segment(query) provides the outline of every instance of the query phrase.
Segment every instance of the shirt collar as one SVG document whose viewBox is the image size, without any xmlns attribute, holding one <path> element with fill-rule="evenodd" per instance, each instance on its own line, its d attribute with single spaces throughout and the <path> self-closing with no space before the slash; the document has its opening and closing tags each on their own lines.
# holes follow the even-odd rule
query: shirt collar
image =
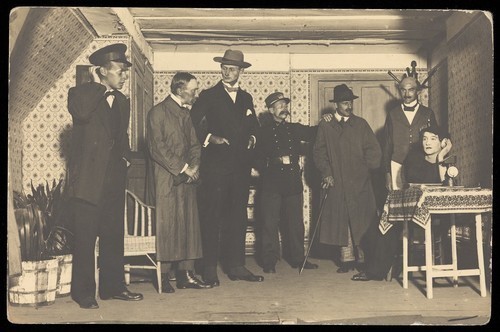
<svg viewBox="0 0 500 332">
<path fill-rule="evenodd" d="M 350 118 L 348 117 L 342 116 L 336 112 L 335 111 L 334 115 L 338 122 L 342 121 L 343 118 L 345 118 L 344 122 L 345 121 L 346 121 Z"/>
<path fill-rule="evenodd" d="M 239 88 L 239 82 L 237 82 L 233 85 L 235 86 L 231 86 L 223 81 L 221 81 L 224 86 L 230 88 Z"/>
<path fill-rule="evenodd" d="M 416 106 L 418 102 L 417 98 L 416 100 L 415 100 L 412 102 L 408 104 L 403 103 L 401 104 L 407 107 L 416 107 Z"/>
<path fill-rule="evenodd" d="M 173 94 L 170 94 L 171 98 L 180 106 L 178 107 L 190 109 L 191 107 L 191 105 L 187 104 L 183 104 L 180 98 L 177 96 Z"/>
</svg>

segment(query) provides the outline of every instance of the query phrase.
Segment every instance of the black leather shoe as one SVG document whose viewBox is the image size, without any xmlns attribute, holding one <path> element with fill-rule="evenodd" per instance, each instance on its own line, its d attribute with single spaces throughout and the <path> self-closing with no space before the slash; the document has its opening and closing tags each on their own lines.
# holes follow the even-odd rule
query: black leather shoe
<svg viewBox="0 0 500 332">
<path fill-rule="evenodd" d="M 176 285 L 178 289 L 184 289 L 188 288 L 195 289 L 205 289 L 212 288 L 212 286 L 202 281 L 195 277 L 194 272 L 190 271 L 183 270 L 178 272 L 177 277 L 176 276 L 177 281 Z"/>
<path fill-rule="evenodd" d="M 143 295 L 139 293 L 133 293 L 127 290 L 123 291 L 123 292 L 109 296 L 102 296 L 101 294 L 101 299 L 104 300 L 114 299 L 128 301 L 139 301 L 143 299 Z"/>
<path fill-rule="evenodd" d="M 342 263 L 339 268 L 338 268 L 336 272 L 339 273 L 346 273 L 355 269 L 352 263 Z"/>
<path fill-rule="evenodd" d="M 210 285 L 212 287 L 216 287 L 220 286 L 220 281 L 217 279 L 207 279 L 203 278 L 205 284 Z"/>
<path fill-rule="evenodd" d="M 266 273 L 276 273 L 275 267 L 273 266 L 266 266 L 263 268 L 263 272 Z"/>
<path fill-rule="evenodd" d="M 365 272 L 361 272 L 356 274 L 351 278 L 351 280 L 356 281 L 368 281 L 373 280 L 380 281 L 384 278 L 377 278 L 368 274 Z"/>
<path fill-rule="evenodd" d="M 252 282 L 261 282 L 265 279 L 264 278 L 263 276 L 255 275 L 251 272 L 245 267 L 244 266 L 240 266 L 240 267 L 231 268 L 228 272 L 228 278 L 233 281 L 240 280 L 242 280 Z"/>
<path fill-rule="evenodd" d="M 162 293 L 174 293 L 175 291 L 175 290 L 172 285 L 171 285 L 169 281 L 170 279 L 168 278 L 163 280 L 162 281 Z"/>
<path fill-rule="evenodd" d="M 98 309 L 99 307 L 99 306 L 96 300 L 92 297 L 89 297 L 77 302 L 79 303 L 80 308 L 87 309 Z"/>
<path fill-rule="evenodd" d="M 306 261 L 306 263 L 304 265 L 304 269 L 318 269 L 319 266 L 317 264 Z M 302 261 L 301 263 L 299 263 L 291 264 L 291 267 L 294 268 L 301 268 L 303 263 Z"/>
</svg>

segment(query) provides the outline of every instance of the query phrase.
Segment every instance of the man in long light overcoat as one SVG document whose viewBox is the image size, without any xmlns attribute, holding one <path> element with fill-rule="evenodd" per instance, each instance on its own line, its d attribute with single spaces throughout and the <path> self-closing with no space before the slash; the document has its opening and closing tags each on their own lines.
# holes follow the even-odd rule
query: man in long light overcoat
<svg viewBox="0 0 500 332">
<path fill-rule="evenodd" d="M 335 120 L 330 122 L 320 121 L 313 152 L 314 161 L 322 176 L 322 186 L 328 194 L 320 222 L 320 243 L 341 247 L 340 266 L 337 273 L 345 273 L 354 268 L 354 262 L 364 263 L 364 255 L 360 245 L 368 228 L 372 222 L 376 222 L 377 212 L 370 171 L 379 167 L 381 160 L 381 149 L 375 135 L 366 120 L 353 114 L 352 104 L 354 99 L 358 98 L 346 85 L 342 84 L 334 88 L 334 97 L 333 101 L 336 105 Z"/>
</svg>

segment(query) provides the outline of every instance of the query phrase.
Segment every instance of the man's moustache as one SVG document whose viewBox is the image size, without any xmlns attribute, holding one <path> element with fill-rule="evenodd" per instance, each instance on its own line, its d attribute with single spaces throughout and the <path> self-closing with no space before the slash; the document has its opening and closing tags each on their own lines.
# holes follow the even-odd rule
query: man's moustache
<svg viewBox="0 0 500 332">
<path fill-rule="evenodd" d="M 287 115 L 287 116 L 291 113 L 288 111 L 283 111 L 278 114 L 280 115 Z"/>
</svg>

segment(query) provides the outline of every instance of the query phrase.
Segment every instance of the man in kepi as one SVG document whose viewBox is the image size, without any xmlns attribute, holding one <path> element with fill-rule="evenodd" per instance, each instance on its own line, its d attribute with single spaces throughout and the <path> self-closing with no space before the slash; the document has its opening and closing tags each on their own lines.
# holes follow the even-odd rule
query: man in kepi
<svg viewBox="0 0 500 332">
<path fill-rule="evenodd" d="M 276 273 L 275 266 L 280 258 L 279 225 L 281 218 L 281 211 L 284 211 L 286 231 L 281 234 L 287 234 L 282 238 L 287 242 L 289 264 L 294 268 L 301 267 L 304 257 L 303 195 L 302 172 L 299 162 L 301 142 L 313 142 L 318 126 L 311 127 L 296 123 L 290 123 L 285 121 L 290 114 L 288 107 L 291 99 L 285 97 L 282 92 L 276 92 L 269 95 L 265 100 L 266 105 L 273 119 L 269 124 L 261 127 L 258 131 L 256 149 L 256 168 L 259 172 L 262 180 L 260 203 L 263 220 L 261 235 L 261 259 L 264 273 Z M 306 269 L 317 269 L 319 265 L 306 261 L 304 267 Z M 324 116 L 331 120 L 333 116 L 329 114 Z"/>
<path fill-rule="evenodd" d="M 130 301 L 142 300 L 142 294 L 127 291 L 124 280 L 124 208 L 126 176 L 128 164 L 127 158 L 130 152 L 128 130 L 130 110 L 130 102 L 120 91 L 128 77 L 128 69 L 131 65 L 126 58 L 126 44 L 112 44 L 96 51 L 88 59 L 93 64 L 92 73 L 94 81 L 70 89 L 68 95 L 68 108 L 73 120 L 73 141 L 70 156 L 67 189 L 74 211 L 74 230 L 75 238 L 73 260 L 71 292 L 72 297 L 82 308 L 89 309 L 99 308 L 95 298 L 96 288 L 94 265 L 94 250 L 97 236 L 99 236 L 99 295 L 102 300 L 115 299 Z"/>
<path fill-rule="evenodd" d="M 320 121 L 313 152 L 314 161 L 323 178 L 322 185 L 328 194 L 320 222 L 320 242 L 325 244 L 340 246 L 340 266 L 337 273 L 345 273 L 355 268 L 355 263 L 361 268 L 364 261 L 364 254 L 362 247 L 365 234 L 371 223 L 375 223 L 377 216 L 375 199 L 371 181 L 370 171 L 379 167 L 381 159 L 381 149 L 375 135 L 366 120 L 353 114 L 353 100 L 359 98 L 344 84 L 334 87 L 334 98 L 332 102 L 336 104 L 335 120 L 330 122 Z"/>
<path fill-rule="evenodd" d="M 222 263 L 230 279 L 257 282 L 264 281 L 263 277 L 252 273 L 245 266 L 245 241 L 248 222 L 247 209 L 251 176 L 251 165 L 255 143 L 255 134 L 259 125 L 255 113 L 252 96 L 239 87 L 238 80 L 240 76 L 251 64 L 244 61 L 243 52 L 235 50 L 227 50 L 222 57 L 215 57 L 213 61 L 220 62 L 222 80 L 213 87 L 201 92 L 199 98 L 191 110 L 191 116 L 199 139 L 203 146 L 200 170 L 201 182 L 199 196 L 200 219 L 203 245 L 204 281 L 213 286 L 218 286 L 220 282 L 217 275 L 219 236 Z"/>
</svg>

